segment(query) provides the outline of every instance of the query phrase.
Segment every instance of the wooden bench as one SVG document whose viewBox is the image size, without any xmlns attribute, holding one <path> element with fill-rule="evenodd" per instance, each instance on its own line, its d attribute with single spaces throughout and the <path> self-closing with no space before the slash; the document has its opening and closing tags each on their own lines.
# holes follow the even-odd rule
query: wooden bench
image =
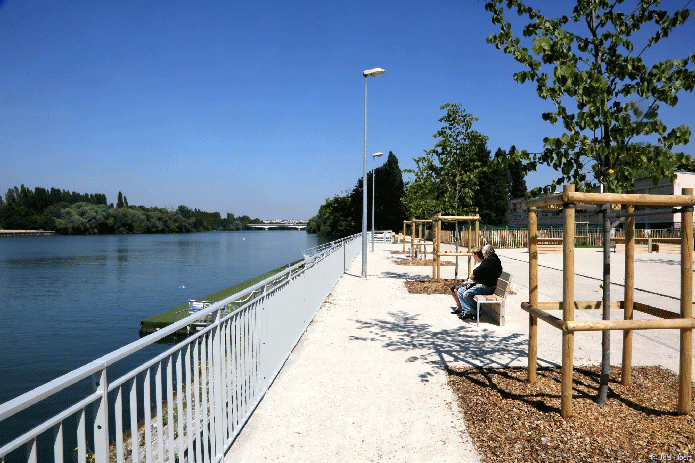
<svg viewBox="0 0 695 463">
<path fill-rule="evenodd" d="M 505 300 L 509 290 L 511 282 L 511 275 L 503 271 L 498 280 L 495 291 L 492 295 L 477 295 L 473 298 L 477 301 L 477 323 L 479 327 L 480 312 L 481 304 L 484 304 L 490 307 L 489 312 L 490 316 L 501 326 L 504 326 L 505 316 L 505 307 L 504 309 Z"/>
</svg>

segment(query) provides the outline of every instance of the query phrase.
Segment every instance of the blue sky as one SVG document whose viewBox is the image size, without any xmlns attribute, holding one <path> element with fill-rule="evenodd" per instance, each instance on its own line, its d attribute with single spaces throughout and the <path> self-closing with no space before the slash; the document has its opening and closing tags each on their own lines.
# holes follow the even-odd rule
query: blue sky
<svg viewBox="0 0 695 463">
<path fill-rule="evenodd" d="M 368 80 L 368 153 L 394 151 L 402 169 L 415 168 L 413 159 L 434 146 L 444 103 L 457 103 L 480 120 L 473 127 L 489 137 L 488 148 L 542 150 L 542 137 L 558 133 L 558 128 L 540 120 L 549 104 L 538 99 L 533 84 L 516 84 L 511 77 L 520 65 L 485 41 L 495 30 L 482 1 L 295 1 L 289 2 L 185 1 L 6 1 L 0 3 L 0 195 L 15 185 L 54 187 L 85 193 L 104 193 L 112 203 L 121 190 L 131 205 L 176 207 L 182 203 L 192 208 L 263 218 L 310 218 L 326 199 L 352 188 L 362 173 L 364 133 L 364 70 L 381 66 L 386 75 Z M 695 17 L 651 52 L 646 59 L 678 58 L 695 52 Z M 661 113 L 668 126 L 687 124 L 695 131 L 695 95 L 681 92 L 679 106 Z M 528 1 L 550 17 L 571 12 L 565 1 Z M 546 168 L 526 178 L 529 187 L 545 185 L 554 177 Z M 666 0 L 661 5 L 672 12 L 687 1 Z M 680 150 L 695 157 L 695 140 Z"/>
</svg>

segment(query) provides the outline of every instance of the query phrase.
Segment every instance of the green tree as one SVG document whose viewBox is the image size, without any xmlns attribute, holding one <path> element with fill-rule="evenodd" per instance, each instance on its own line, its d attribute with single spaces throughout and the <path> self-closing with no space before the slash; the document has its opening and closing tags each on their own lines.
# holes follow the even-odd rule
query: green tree
<svg viewBox="0 0 695 463">
<path fill-rule="evenodd" d="M 506 152 L 499 147 L 493 160 L 487 159 L 481 161 L 482 167 L 478 186 L 475 196 L 475 201 L 482 223 L 492 225 L 500 225 L 505 223 L 510 196 L 510 171 Z M 489 150 L 485 150 L 485 153 L 489 154 Z"/>
<path fill-rule="evenodd" d="M 374 194 L 376 201 L 374 209 L 375 230 L 399 230 L 407 215 L 402 200 L 405 190 L 402 174 L 396 155 L 390 151 L 385 163 L 374 170 L 377 184 L 373 185 L 374 173 L 370 171 L 367 177 L 368 203 L 367 226 L 368 230 L 372 230 L 371 215 L 373 199 L 372 194 L 375 185 Z M 352 222 L 361 225 L 362 215 L 362 195 L 363 187 L 361 177 L 357 182 L 350 195 L 351 201 L 351 209 L 356 215 L 352 217 Z M 358 229 L 353 231 L 357 233 Z"/>
<path fill-rule="evenodd" d="M 519 83 L 535 82 L 538 96 L 553 103 L 556 109 L 542 114 L 543 119 L 554 124 L 561 120 L 565 133 L 558 137 L 544 137 L 544 152 L 529 157 L 528 153 L 513 153 L 514 159 L 527 158 L 532 165 L 540 163 L 552 166 L 562 174 L 549 187 L 554 190 L 558 183 L 573 182 L 580 190 L 592 186 L 588 173 L 611 192 L 632 191 L 635 179 L 646 171 L 657 183 L 664 177 L 675 180 L 674 166 L 689 161 L 689 156 L 671 151 L 674 146 L 687 144 L 691 133 L 685 124 L 669 130 L 659 118 L 660 103 L 675 106 L 678 101 L 677 93 L 682 90 L 691 91 L 695 88 L 694 55 L 662 60 L 648 67 L 641 56 L 690 18 L 691 12 L 684 8 L 673 13 L 658 9 L 659 0 L 640 0 L 632 11 L 621 11 L 622 0 L 577 0 L 571 17 L 548 18 L 517 0 L 496 0 L 486 3 L 486 9 L 492 13 L 492 22 L 499 26 L 499 33 L 491 35 L 487 40 L 528 68 L 513 75 Z M 521 39 L 513 36 L 511 24 L 505 20 L 503 4 L 531 21 L 523 30 L 524 37 L 533 39 L 531 49 L 521 45 Z M 607 396 L 610 359 L 610 337 L 608 331 L 603 331 L 602 366 L 598 402 L 604 404 Z M 632 43 L 645 35 L 634 34 L 641 29 L 653 29 L 653 33 L 640 43 Z M 603 308 L 610 307 L 609 285 L 604 283 Z M 604 267 L 604 281 L 610 281 L 610 260 Z M 641 143 L 651 138 L 659 140 L 656 144 Z M 603 319 L 608 318 L 610 312 L 606 308 Z M 605 244 L 604 259 L 608 257 Z"/>
<path fill-rule="evenodd" d="M 318 214 L 310 219 L 307 229 L 307 233 L 316 233 L 323 237 L 333 240 L 356 233 L 356 229 L 359 224 L 354 221 L 355 212 L 350 195 L 345 196 L 336 196 L 330 199 L 326 199 L 324 204 L 319 209 Z M 359 222 L 361 225 L 361 217 Z"/>
<path fill-rule="evenodd" d="M 119 190 L 117 198 L 117 202 L 116 207 L 119 208 L 119 209 L 124 207 L 123 193 L 120 191 Z"/>
<path fill-rule="evenodd" d="M 526 169 L 524 163 L 519 159 L 516 160 L 507 158 L 507 164 L 510 178 L 509 193 L 510 199 L 524 197 L 528 191 L 525 179 Z M 513 153 L 518 152 L 516 148 L 513 144 L 508 153 Z"/>
<path fill-rule="evenodd" d="M 561 136 L 544 138 L 543 153 L 512 152 L 513 160 L 526 159 L 533 170 L 539 163 L 551 166 L 562 174 L 549 185 L 552 190 L 560 183 L 572 182 L 581 190 L 594 185 L 588 174 L 612 192 L 632 191 L 638 171 L 645 171 L 657 181 L 665 176 L 674 181 L 675 175 L 671 166 L 688 161 L 688 155 L 670 152 L 674 146 L 688 143 L 691 132 L 684 124 L 669 130 L 659 118 L 660 103 L 675 107 L 678 101 L 677 93 L 682 90 L 692 91 L 695 85 L 695 73 L 692 66 L 695 55 L 669 59 L 648 66 L 643 59 L 644 52 L 665 38 L 688 19 L 692 12 L 684 8 L 671 14 L 657 8 L 659 1 L 640 0 L 633 10 L 621 11 L 622 0 L 577 0 L 571 15 L 555 19 L 546 17 L 518 0 L 494 0 L 486 3 L 486 9 L 492 13 L 492 22 L 500 28 L 486 40 L 513 57 L 526 68 L 514 74 L 514 80 L 521 83 L 534 81 L 538 96 L 553 103 L 556 110 L 543 113 L 541 118 L 554 124 L 560 121 L 565 131 Z M 504 18 L 504 6 L 531 21 L 523 28 L 523 36 L 532 43 L 530 49 L 522 44 L 522 40 L 513 34 L 511 24 Z M 632 43 L 645 34 L 635 34 L 639 29 L 655 31 L 639 43 Z M 645 149 L 644 138 L 658 139 L 657 143 Z"/>
<path fill-rule="evenodd" d="M 405 170 L 416 176 L 405 193 L 404 202 L 412 218 L 429 218 L 433 215 L 440 212 L 446 215 L 461 215 L 475 212 L 475 195 L 482 173 L 483 161 L 490 156 L 486 145 L 487 137 L 472 129 L 473 122 L 478 119 L 462 110 L 460 104 L 445 104 L 440 108 L 447 110 L 447 114 L 438 120 L 446 124 L 433 136 L 438 139 L 433 149 L 426 151 L 424 156 L 415 158 L 417 170 Z"/>
</svg>

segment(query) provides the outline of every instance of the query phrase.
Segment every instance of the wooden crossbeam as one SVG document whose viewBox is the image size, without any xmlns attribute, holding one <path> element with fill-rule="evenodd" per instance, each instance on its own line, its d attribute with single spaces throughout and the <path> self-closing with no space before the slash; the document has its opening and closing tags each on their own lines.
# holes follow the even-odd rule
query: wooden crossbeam
<svg viewBox="0 0 695 463">
<path fill-rule="evenodd" d="M 573 320 L 565 321 L 546 312 L 548 310 L 558 310 L 562 308 L 562 302 L 538 302 L 538 307 L 534 307 L 523 301 L 520 307 L 529 313 L 566 332 L 589 331 L 618 330 L 678 329 L 695 329 L 695 318 L 681 318 L 679 314 L 650 306 L 634 301 L 634 310 L 650 314 L 661 318 L 646 320 L 607 320 L 577 321 Z M 575 308 L 585 310 L 601 309 L 602 301 L 575 301 Z M 611 309 L 622 309 L 623 301 L 612 301 Z"/>
</svg>

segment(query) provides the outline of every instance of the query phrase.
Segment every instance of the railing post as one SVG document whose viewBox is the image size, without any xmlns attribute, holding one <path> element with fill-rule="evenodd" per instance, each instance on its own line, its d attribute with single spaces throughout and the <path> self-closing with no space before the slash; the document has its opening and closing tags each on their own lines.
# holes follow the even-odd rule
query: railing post
<svg viewBox="0 0 695 463">
<path fill-rule="evenodd" d="M 101 395 L 100 399 L 94 403 L 94 439 L 95 463 L 109 463 L 108 403 L 108 385 L 107 381 L 106 368 L 102 368 L 101 370 L 93 374 L 92 377 L 94 391 Z"/>
<path fill-rule="evenodd" d="M 219 309 L 214 312 L 214 322 L 215 326 L 212 332 L 213 340 L 213 365 L 214 371 L 213 375 L 214 411 L 213 423 L 211 423 L 215 430 L 215 438 L 213 442 L 214 447 L 213 451 L 217 458 L 224 458 L 224 432 L 222 390 L 223 385 L 221 380 L 222 376 L 222 340 L 220 323 L 221 319 L 221 312 Z M 266 288 L 264 284 L 264 295 Z"/>
</svg>

